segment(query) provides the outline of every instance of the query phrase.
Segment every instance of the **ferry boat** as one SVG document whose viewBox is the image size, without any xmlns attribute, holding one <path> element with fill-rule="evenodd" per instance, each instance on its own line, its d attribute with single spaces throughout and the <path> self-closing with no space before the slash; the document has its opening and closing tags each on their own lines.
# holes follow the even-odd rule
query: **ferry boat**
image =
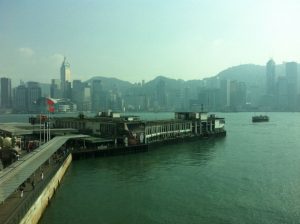
<svg viewBox="0 0 300 224">
<path fill-rule="evenodd" d="M 255 122 L 253 123 L 258 122 L 268 122 L 269 121 L 269 117 L 266 115 L 259 115 L 257 116 L 253 116 L 252 118 L 252 122 Z"/>
</svg>

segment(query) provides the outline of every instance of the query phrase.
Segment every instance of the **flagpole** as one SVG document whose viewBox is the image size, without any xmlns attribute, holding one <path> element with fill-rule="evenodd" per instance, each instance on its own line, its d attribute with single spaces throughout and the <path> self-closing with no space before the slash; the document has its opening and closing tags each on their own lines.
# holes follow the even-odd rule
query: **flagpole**
<svg viewBox="0 0 300 224">
<path fill-rule="evenodd" d="M 50 138 L 50 112 L 48 109 L 48 124 L 47 122 L 48 126 L 48 137 L 47 138 L 49 142 Z"/>
<path fill-rule="evenodd" d="M 54 112 L 54 107 L 55 101 L 54 103 L 53 99 L 49 98 L 47 98 L 48 112 L 47 127 L 47 140 L 50 140 L 51 138 L 51 120 L 50 122 L 51 117 L 50 113 L 53 112 Z"/>
</svg>

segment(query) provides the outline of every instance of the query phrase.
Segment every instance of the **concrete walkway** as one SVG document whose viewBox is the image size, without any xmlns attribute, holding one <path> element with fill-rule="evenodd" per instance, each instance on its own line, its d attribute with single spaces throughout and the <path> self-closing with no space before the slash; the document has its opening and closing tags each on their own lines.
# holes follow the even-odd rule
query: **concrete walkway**
<svg viewBox="0 0 300 224">
<path fill-rule="evenodd" d="M 29 200 L 38 193 L 40 193 L 40 189 L 46 184 L 45 182 L 50 178 L 49 174 L 52 174 L 51 170 L 56 170 L 56 166 L 52 166 L 51 164 L 45 166 L 45 165 L 40 169 L 35 172 L 29 179 L 30 181 L 26 182 L 25 181 L 25 186 L 23 192 L 23 197 L 21 197 L 21 192 L 19 189 L 17 190 L 7 198 L 4 202 L 0 204 L 0 223 L 2 224 L 11 223 L 15 223 L 8 220 L 10 218 L 17 218 L 15 217 L 14 217 L 14 213 L 18 208 L 20 206 L 24 206 L 25 203 L 32 200 Z M 32 181 L 34 181 L 34 188 L 32 185 Z M 42 174 L 43 171 L 43 179 L 41 178 Z"/>
<path fill-rule="evenodd" d="M 32 152 L 22 157 L 17 161 L 2 171 L 0 173 L 0 203 L 3 202 L 24 182 L 43 164 L 58 150 L 70 139 L 74 138 L 87 137 L 86 135 L 69 135 L 67 136 L 61 136 L 55 137 Z"/>
<path fill-rule="evenodd" d="M 29 153 L 24 154 L 15 162 L 5 169 L 0 172 L 0 224 L 15 223 L 17 219 L 19 222 L 22 217 L 13 217 L 20 214 L 25 215 L 25 213 L 31 206 L 42 191 L 47 183 L 57 171 L 63 160 L 68 153 L 65 152 L 53 161 L 49 163 L 49 159 L 54 155 L 61 146 L 65 144 L 68 139 L 75 138 L 86 137 L 86 135 L 70 135 L 66 136 L 60 136 L 54 138 L 40 147 Z M 20 185 L 24 184 L 23 196 L 21 197 Z M 34 190 L 31 182 L 34 180 L 35 185 Z M 43 178 L 41 177 L 43 172 Z"/>
</svg>

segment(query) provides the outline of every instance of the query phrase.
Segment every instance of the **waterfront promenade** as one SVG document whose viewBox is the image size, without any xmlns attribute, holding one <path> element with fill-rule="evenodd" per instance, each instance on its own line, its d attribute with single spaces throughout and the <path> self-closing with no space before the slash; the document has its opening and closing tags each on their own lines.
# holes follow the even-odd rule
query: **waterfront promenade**
<svg viewBox="0 0 300 224">
<path fill-rule="evenodd" d="M 76 138 L 87 137 L 84 135 L 70 135 L 66 136 L 62 136 L 56 137 L 30 153 L 22 155 L 19 160 L 0 172 L 0 223 L 18 223 L 26 213 L 36 199 L 58 169 L 68 154 L 69 152 L 66 147 L 65 143 L 72 138 Z M 55 159 L 50 159 L 63 145 L 64 147 L 59 154 L 56 154 Z"/>
<path fill-rule="evenodd" d="M 54 173 L 57 169 L 57 164 L 49 164 L 43 166 L 38 170 L 30 177 L 30 181 L 25 181 L 24 184 L 23 197 L 21 197 L 21 192 L 19 188 L 14 191 L 5 201 L 0 204 L 0 223 L 6 224 L 13 223 L 18 223 L 20 221 L 43 190 L 44 188 L 49 182 Z M 43 174 L 43 180 L 42 177 L 42 172 Z"/>
</svg>

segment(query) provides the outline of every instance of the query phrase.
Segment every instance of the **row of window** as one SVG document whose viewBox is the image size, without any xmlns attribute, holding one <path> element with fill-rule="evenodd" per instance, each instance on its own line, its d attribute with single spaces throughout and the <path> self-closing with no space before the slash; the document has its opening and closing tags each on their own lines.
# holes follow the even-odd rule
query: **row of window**
<svg viewBox="0 0 300 224">
<path fill-rule="evenodd" d="M 116 129 L 115 125 L 113 124 L 100 124 L 100 132 L 104 134 L 114 134 Z"/>
<path fill-rule="evenodd" d="M 85 129 L 85 123 L 83 122 L 66 121 L 61 121 L 57 120 L 56 123 L 56 124 L 58 127 L 67 128 L 80 129 L 78 130 L 82 129 Z"/>
<path fill-rule="evenodd" d="M 191 129 L 192 124 L 189 122 L 187 123 L 176 123 L 166 124 L 151 126 L 147 126 L 146 129 L 146 133 L 147 135 L 150 134 L 165 132 L 174 131 L 178 131 L 182 130 Z"/>
</svg>

